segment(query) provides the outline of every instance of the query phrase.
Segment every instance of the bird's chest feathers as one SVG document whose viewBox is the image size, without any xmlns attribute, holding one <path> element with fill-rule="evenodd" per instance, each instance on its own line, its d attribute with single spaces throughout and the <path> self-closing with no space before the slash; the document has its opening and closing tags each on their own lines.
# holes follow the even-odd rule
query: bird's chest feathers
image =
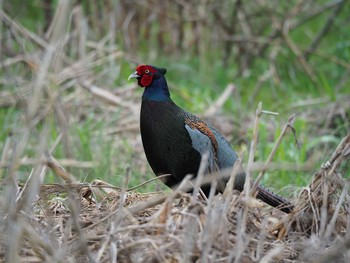
<svg viewBox="0 0 350 263">
<path fill-rule="evenodd" d="M 143 143 L 145 148 L 150 148 L 154 151 L 160 152 L 162 154 L 168 154 L 171 152 L 183 151 L 187 147 L 191 147 L 191 141 L 190 137 L 186 131 L 183 117 L 171 103 L 148 101 L 143 101 L 141 108 L 141 131 Z"/>
</svg>

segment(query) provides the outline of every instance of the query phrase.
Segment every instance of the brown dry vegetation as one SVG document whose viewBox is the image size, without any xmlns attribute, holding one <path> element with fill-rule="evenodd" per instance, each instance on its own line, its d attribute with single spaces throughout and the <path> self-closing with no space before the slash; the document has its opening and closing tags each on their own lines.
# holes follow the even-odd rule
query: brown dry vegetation
<svg viewBox="0 0 350 263">
<path fill-rule="evenodd" d="M 145 174 L 147 165 L 143 156 L 138 131 L 139 96 L 134 95 L 135 86 L 125 83 L 113 92 L 102 86 L 114 86 L 114 80 L 121 70 L 121 63 L 139 62 L 140 58 L 133 53 L 143 40 L 156 36 L 156 46 L 167 54 L 187 51 L 197 55 L 203 61 L 210 41 L 206 41 L 208 27 L 215 32 L 216 45 L 220 46 L 223 65 L 234 57 L 239 67 L 235 75 L 245 74 L 258 57 L 267 57 L 270 69 L 263 73 L 256 84 L 254 95 L 258 94 L 262 84 L 270 77 L 277 82 L 281 82 L 275 59 L 282 46 L 288 46 L 310 82 L 316 85 L 315 68 L 309 62 L 310 54 L 317 54 L 317 47 L 346 1 L 335 1 L 313 7 L 310 1 L 298 1 L 286 14 L 271 14 L 273 22 L 272 31 L 266 33 L 269 21 L 252 26 L 246 15 L 243 2 L 235 0 L 237 14 L 220 13 L 220 6 L 207 0 L 198 8 L 183 1 L 143 1 L 137 10 L 134 2 L 122 1 L 113 2 L 107 1 L 100 5 L 98 0 L 72 6 L 69 0 L 59 0 L 57 9 L 52 9 L 53 1 L 42 1 L 51 12 L 45 12 L 45 19 L 37 33 L 19 22 L 16 17 L 1 9 L 1 32 L 9 38 L 2 39 L 0 68 L 4 73 L 1 80 L 2 87 L 14 87 L 1 90 L 0 107 L 15 109 L 15 129 L 9 131 L 4 141 L 0 163 L 0 260 L 8 262 L 290 262 L 350 262 L 350 239 L 347 233 L 350 227 L 348 181 L 342 177 L 348 173 L 348 162 L 350 155 L 350 133 L 345 136 L 329 156 L 315 155 L 325 163 L 322 167 L 280 165 L 271 162 L 275 152 L 275 147 L 265 164 L 253 163 L 257 136 L 253 137 L 246 170 L 259 173 L 260 179 L 268 169 L 305 170 L 313 177 L 308 185 L 295 191 L 295 209 L 289 216 L 257 202 L 248 190 L 242 194 L 226 190 L 223 195 L 211 196 L 206 200 L 183 193 L 185 182 L 172 192 L 141 193 L 129 188 L 130 170 L 126 169 L 122 185 L 114 186 L 100 180 L 84 183 L 77 181 L 76 169 L 90 169 L 97 165 L 93 162 L 76 161 L 72 145 L 76 143 L 69 127 L 84 121 L 90 113 L 96 121 L 101 119 L 111 128 L 103 132 L 102 136 L 115 136 L 116 163 L 126 162 L 123 139 L 127 139 L 137 158 L 125 167 L 137 166 Z M 303 53 L 290 36 L 289 31 L 327 10 L 332 10 L 323 28 Z M 327 105 L 318 112 L 305 112 L 313 123 L 325 123 L 324 128 L 330 130 L 336 115 L 348 128 L 349 94 Z M 327 55 L 326 60 L 333 61 L 345 70 L 334 88 L 343 92 L 349 76 L 350 63 Z M 205 114 L 214 117 L 235 88 L 229 84 L 226 90 Z M 277 149 L 286 132 L 294 131 L 292 116 L 274 145 Z M 146 27 L 140 32 L 140 25 L 152 22 L 156 17 L 163 26 L 159 31 Z M 260 7 L 273 10 L 267 1 L 259 1 L 253 13 L 258 16 Z M 264 111 L 259 106 L 256 114 L 254 136 L 259 133 L 259 118 Z M 55 149 L 62 147 L 65 159 L 55 160 Z M 98 148 L 91 147 L 92 154 L 102 161 L 104 157 Z M 56 179 L 57 184 L 46 184 L 45 179 L 51 173 Z M 117 33 L 122 35 L 123 45 L 115 42 Z M 211 20 L 204 22 L 209 10 L 212 15 Z M 163 9 L 172 11 L 167 17 L 162 13 Z M 158 7 L 150 12 L 150 5 Z M 268 49 L 272 42 L 276 48 Z M 91 177 L 102 177 L 99 173 Z M 201 182 L 193 181 L 197 187 Z M 232 42 L 237 44 L 233 51 Z"/>
<path fill-rule="evenodd" d="M 250 198 L 228 190 L 222 195 L 210 196 L 208 200 L 200 200 L 188 194 L 179 193 L 180 185 L 178 190 L 171 194 L 158 193 L 140 194 L 115 187 L 100 181 L 95 181 L 90 184 L 71 183 L 67 184 L 34 186 L 32 181 L 18 190 L 15 204 L 8 203 L 4 200 L 14 200 L 9 186 L 1 198 L 2 216 L 1 258 L 11 262 L 59 262 L 67 260 L 73 262 L 258 262 L 349 262 L 349 238 L 347 234 L 349 226 L 349 205 L 348 184 L 344 182 L 339 171 L 340 165 L 350 157 L 350 135 L 344 138 L 328 161 L 313 177 L 309 185 L 302 190 L 295 201 L 296 207 L 291 214 L 286 215 L 281 212 L 265 207 Z M 46 164 L 60 176 L 68 181 L 73 178 L 54 160 L 50 159 Z M 34 187 L 39 196 L 31 195 Z"/>
</svg>

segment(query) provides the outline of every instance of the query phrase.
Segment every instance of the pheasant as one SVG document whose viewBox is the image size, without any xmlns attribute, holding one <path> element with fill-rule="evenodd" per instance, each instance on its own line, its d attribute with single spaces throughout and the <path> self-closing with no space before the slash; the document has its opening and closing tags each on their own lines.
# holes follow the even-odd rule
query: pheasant
<svg viewBox="0 0 350 263">
<path fill-rule="evenodd" d="M 138 85 L 145 88 L 142 97 L 140 121 L 140 126 L 142 141 L 147 160 L 156 176 L 167 174 L 171 174 L 162 181 L 168 186 L 171 187 L 181 182 L 184 177 L 189 174 L 196 176 L 198 172 L 202 157 L 206 153 L 208 154 L 207 173 L 214 173 L 215 171 L 232 168 L 238 158 L 236 153 L 231 147 L 227 140 L 213 127 L 192 114 L 185 111 L 175 104 L 171 98 L 165 75 L 168 70 L 149 65 L 139 65 L 134 73 L 131 74 L 128 79 L 137 79 Z M 257 198 L 272 206 L 277 208 L 286 213 L 290 213 L 294 206 L 288 201 L 259 184 L 257 189 Z M 245 173 L 243 172 L 236 175 L 233 187 L 239 191 L 243 191 L 245 180 Z M 205 184 L 202 188 L 204 194 L 208 195 L 211 187 Z M 218 187 L 217 191 L 222 193 L 223 189 Z"/>
</svg>

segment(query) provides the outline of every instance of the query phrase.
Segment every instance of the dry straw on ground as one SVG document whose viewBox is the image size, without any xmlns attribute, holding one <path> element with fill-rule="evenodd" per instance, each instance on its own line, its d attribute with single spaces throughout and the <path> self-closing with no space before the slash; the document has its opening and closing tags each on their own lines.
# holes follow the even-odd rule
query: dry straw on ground
<svg viewBox="0 0 350 263">
<path fill-rule="evenodd" d="M 74 262 L 262 262 L 349 262 L 348 248 L 349 206 L 348 183 L 341 178 L 340 168 L 350 157 L 350 135 L 344 138 L 328 161 L 313 177 L 309 185 L 302 190 L 295 202 L 295 210 L 289 215 L 264 207 L 259 203 L 235 192 L 225 195 L 210 196 L 208 200 L 202 200 L 178 191 L 169 194 L 161 193 L 142 194 L 117 188 L 100 181 L 95 181 L 90 184 L 71 183 L 58 185 L 41 185 L 39 193 L 27 207 L 21 207 L 23 197 L 30 189 L 30 185 L 24 185 L 19 191 L 16 206 L 6 203 L 5 195 L 1 197 L 2 216 L 1 231 L 1 258 L 11 262 L 19 260 L 23 262 L 59 262 L 63 261 Z M 54 160 L 49 159 L 49 167 L 59 172 L 58 176 L 68 173 Z"/>
</svg>

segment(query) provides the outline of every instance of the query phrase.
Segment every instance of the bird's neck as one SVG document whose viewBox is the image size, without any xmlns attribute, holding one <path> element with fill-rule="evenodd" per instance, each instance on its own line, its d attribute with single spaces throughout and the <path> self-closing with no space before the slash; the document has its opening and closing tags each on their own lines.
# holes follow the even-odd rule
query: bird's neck
<svg viewBox="0 0 350 263">
<path fill-rule="evenodd" d="M 170 101 L 170 93 L 167 84 L 166 80 L 164 77 L 160 77 L 162 78 L 154 79 L 151 85 L 145 88 L 142 98 L 143 99 L 155 101 Z"/>
</svg>

